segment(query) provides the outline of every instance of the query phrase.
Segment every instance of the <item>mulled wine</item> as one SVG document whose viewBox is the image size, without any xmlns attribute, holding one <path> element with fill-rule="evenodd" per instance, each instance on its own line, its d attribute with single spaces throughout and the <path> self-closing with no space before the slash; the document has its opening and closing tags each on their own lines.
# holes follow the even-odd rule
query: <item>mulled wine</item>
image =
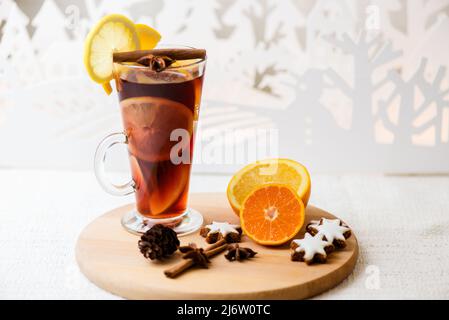
<svg viewBox="0 0 449 320">
<path fill-rule="evenodd" d="M 198 119 L 203 80 L 203 71 L 196 68 L 183 67 L 179 68 L 173 67 L 160 72 L 140 67 L 117 65 L 115 73 L 116 84 L 119 96 L 123 124 L 127 140 L 131 168 L 136 198 L 136 207 L 138 212 L 145 217 L 153 219 L 164 219 L 177 217 L 185 213 L 187 209 L 188 193 L 196 124 Z"/>
</svg>

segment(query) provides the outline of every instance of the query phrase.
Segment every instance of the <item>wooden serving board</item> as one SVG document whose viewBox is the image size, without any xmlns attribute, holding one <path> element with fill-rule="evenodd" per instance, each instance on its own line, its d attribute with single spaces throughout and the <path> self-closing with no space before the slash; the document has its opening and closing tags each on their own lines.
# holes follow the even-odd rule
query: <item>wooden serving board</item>
<svg viewBox="0 0 449 320">
<path fill-rule="evenodd" d="M 92 222 L 80 234 L 76 248 L 76 257 L 80 268 L 87 278 L 101 288 L 122 297 L 132 299 L 303 299 L 319 294 L 337 285 L 351 273 L 356 263 L 358 254 L 358 246 L 354 231 L 347 241 L 347 248 L 331 253 L 326 264 L 316 264 L 309 266 L 302 262 L 290 262 L 290 250 L 288 244 L 281 247 L 266 247 L 257 245 L 244 235 L 241 245 L 250 247 L 258 252 L 255 258 L 241 262 L 229 262 L 221 255 L 212 258 L 209 269 L 190 269 L 175 279 L 166 278 L 162 271 L 181 260 L 178 252 L 164 262 L 146 260 L 140 253 L 137 246 L 138 236 L 133 235 L 124 230 L 120 222 L 122 215 L 134 206 L 128 205 L 108 212 Z M 237 224 L 239 220 L 229 206 L 225 194 L 204 193 L 191 195 L 190 205 L 204 215 L 206 225 L 212 221 L 226 221 Z M 297 237 L 302 237 L 308 221 L 323 217 L 335 218 L 332 214 L 309 205 L 306 211 L 306 222 Z M 180 238 L 181 244 L 196 243 L 200 246 L 206 246 L 204 239 L 197 232 Z"/>
</svg>

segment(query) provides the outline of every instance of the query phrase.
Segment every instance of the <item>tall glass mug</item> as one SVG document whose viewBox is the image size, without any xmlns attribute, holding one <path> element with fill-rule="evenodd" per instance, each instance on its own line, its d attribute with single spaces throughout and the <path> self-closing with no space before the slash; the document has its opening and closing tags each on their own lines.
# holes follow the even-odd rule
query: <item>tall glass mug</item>
<svg viewBox="0 0 449 320">
<path fill-rule="evenodd" d="M 114 195 L 126 195 L 134 193 L 136 200 L 136 209 L 125 214 L 122 219 L 122 225 L 129 231 L 137 234 L 142 233 L 155 224 L 161 223 L 171 227 L 180 235 L 195 231 L 202 225 L 203 219 L 200 213 L 188 207 L 188 194 L 195 133 L 198 119 L 206 59 L 179 61 L 159 73 L 147 67 L 133 64 L 114 63 L 114 72 L 119 98 L 124 131 L 107 136 L 98 146 L 95 157 L 95 172 L 100 185 L 108 192 Z M 106 177 L 104 165 L 108 149 L 118 143 L 127 144 L 128 148 L 132 180 L 124 185 L 114 185 Z"/>
</svg>

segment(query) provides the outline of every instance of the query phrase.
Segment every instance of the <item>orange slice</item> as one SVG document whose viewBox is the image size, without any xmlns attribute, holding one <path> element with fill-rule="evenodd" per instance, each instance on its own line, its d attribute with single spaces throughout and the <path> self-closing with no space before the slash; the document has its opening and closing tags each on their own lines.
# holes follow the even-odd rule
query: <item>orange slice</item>
<svg viewBox="0 0 449 320">
<path fill-rule="evenodd" d="M 130 154 L 130 162 L 132 175 L 135 186 L 136 204 L 138 212 L 148 217 L 156 217 L 164 213 L 178 201 L 186 192 L 190 174 L 187 164 L 183 164 L 169 167 L 170 174 L 167 174 L 168 166 L 160 165 L 145 165 L 145 162 L 139 161 L 134 155 Z"/>
<path fill-rule="evenodd" d="M 311 192 L 311 180 L 308 170 L 302 165 L 294 160 L 286 159 L 267 159 L 250 164 L 245 167 L 236 173 L 228 184 L 227 195 L 229 202 L 235 213 L 239 214 L 244 199 L 248 196 L 251 191 L 260 186 L 271 183 L 276 183 L 288 185 L 297 193 L 302 200 L 306 208 Z"/>
<path fill-rule="evenodd" d="M 279 184 L 269 184 L 257 188 L 250 193 L 244 200 L 240 214 L 241 226 L 244 233 L 254 241 L 263 245 L 280 245 L 292 239 L 299 231 L 304 223 L 305 211 L 304 205 L 301 199 L 296 192 L 290 186 Z"/>
<path fill-rule="evenodd" d="M 125 130 L 128 137 L 128 148 L 133 155 L 142 160 L 153 162 L 164 161 L 169 160 L 172 150 L 186 150 L 190 145 L 190 141 L 193 131 L 193 112 L 186 106 L 178 102 L 163 98 L 157 97 L 144 96 L 125 99 L 120 102 Z M 171 139 L 171 135 L 177 129 L 183 129 L 188 135 L 179 139 L 179 142 Z"/>
</svg>

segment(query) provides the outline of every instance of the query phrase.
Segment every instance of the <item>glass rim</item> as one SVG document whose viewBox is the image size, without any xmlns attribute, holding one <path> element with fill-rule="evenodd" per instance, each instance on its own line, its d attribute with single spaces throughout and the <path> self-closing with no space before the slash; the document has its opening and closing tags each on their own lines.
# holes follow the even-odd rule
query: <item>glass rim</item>
<svg viewBox="0 0 449 320">
<path fill-rule="evenodd" d="M 207 55 L 203 58 L 197 60 L 199 61 L 192 62 L 185 65 L 172 67 L 173 66 L 170 66 L 161 71 L 160 73 L 165 72 L 163 71 L 182 69 L 188 67 L 190 67 L 203 63 L 207 61 Z M 155 49 L 161 48 L 161 49 L 173 47 L 171 48 L 180 48 L 197 49 L 197 48 L 190 46 L 182 45 L 168 44 L 164 43 L 159 46 L 158 45 Z M 137 65 L 125 64 L 128 62 L 115 62 L 112 64 L 116 64 L 127 68 L 138 69 L 147 69 L 150 67 L 146 66 Z"/>
</svg>

